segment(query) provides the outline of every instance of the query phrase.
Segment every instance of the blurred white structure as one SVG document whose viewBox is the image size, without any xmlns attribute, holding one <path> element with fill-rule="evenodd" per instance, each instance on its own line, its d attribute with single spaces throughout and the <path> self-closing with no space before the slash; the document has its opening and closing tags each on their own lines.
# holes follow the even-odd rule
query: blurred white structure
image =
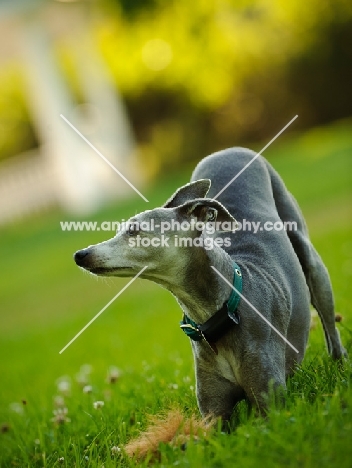
<svg viewBox="0 0 352 468">
<path fill-rule="evenodd" d="M 0 224 L 48 205 L 59 204 L 67 211 L 79 215 L 91 213 L 107 200 L 117 196 L 134 195 L 133 191 L 68 125 L 59 115 L 63 114 L 136 188 L 143 182 L 135 157 L 135 146 L 130 126 L 121 100 L 94 43 L 90 38 L 87 17 L 91 7 L 86 1 L 63 3 L 55 1 L 25 0 L 2 0 L 0 7 L 0 43 L 7 44 L 7 48 L 0 48 L 0 56 L 15 54 L 24 64 L 26 77 L 26 93 L 28 105 L 41 146 L 37 152 L 12 158 L 0 165 Z M 83 103 L 77 104 L 55 57 L 54 48 L 58 40 L 69 46 L 74 61 Z"/>
</svg>

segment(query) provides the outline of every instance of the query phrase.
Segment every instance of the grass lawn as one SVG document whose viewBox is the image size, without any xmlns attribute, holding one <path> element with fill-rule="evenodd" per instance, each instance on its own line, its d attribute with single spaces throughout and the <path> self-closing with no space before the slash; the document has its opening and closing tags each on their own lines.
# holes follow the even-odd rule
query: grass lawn
<svg viewBox="0 0 352 468">
<path fill-rule="evenodd" d="M 82 273 L 71 259 L 75 250 L 111 237 L 109 232 L 62 232 L 58 221 L 70 218 L 58 212 L 52 212 L 6 228 L 0 232 L 0 376 L 0 467 L 88 467 L 143 466 L 125 459 L 115 447 L 120 447 L 146 425 L 147 416 L 176 405 L 188 413 L 198 412 L 194 391 L 193 361 L 188 340 L 178 328 L 181 312 L 173 296 L 152 283 L 137 279 L 61 356 L 60 351 L 71 339 L 128 281 L 123 279 L 97 279 Z M 340 368 L 327 357 L 321 326 L 314 316 L 308 349 L 302 367 L 290 381 L 286 408 L 279 411 L 273 407 L 267 420 L 248 415 L 243 407 L 242 423 L 229 435 L 215 429 L 212 436 L 188 446 L 186 451 L 163 446 L 160 466 L 215 467 L 350 467 L 352 458 L 352 369 L 350 363 Z M 278 140 L 265 153 L 297 199 L 306 217 L 313 242 L 329 269 L 335 293 L 336 309 L 344 318 L 339 327 L 344 344 L 352 355 L 352 309 L 350 297 L 352 274 L 352 139 L 352 122 L 341 122 L 325 128 L 314 129 L 302 135 Z M 191 169 L 166 178 L 146 192 L 150 208 L 162 204 L 180 184 L 187 183 Z M 136 198 L 106 208 L 92 219 L 99 221 L 124 219 L 146 208 L 143 200 Z M 102 408 L 94 408 L 94 402 L 104 401 Z M 113 378 L 116 368 L 120 369 L 117 381 Z M 83 385 L 90 385 L 89 392 L 82 392 Z M 63 404 L 68 413 L 59 413 Z M 55 423 L 61 417 L 63 424 Z"/>
</svg>

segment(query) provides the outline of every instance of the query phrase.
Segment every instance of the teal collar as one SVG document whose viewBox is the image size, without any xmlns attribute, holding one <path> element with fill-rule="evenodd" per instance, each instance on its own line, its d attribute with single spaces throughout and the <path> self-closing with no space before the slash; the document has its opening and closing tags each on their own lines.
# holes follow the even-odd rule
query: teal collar
<svg viewBox="0 0 352 468">
<path fill-rule="evenodd" d="M 234 288 L 231 293 L 230 297 L 214 315 L 203 324 L 197 324 L 184 313 L 183 318 L 180 323 L 180 327 L 189 338 L 195 341 L 200 341 L 204 340 L 209 344 L 213 351 L 217 354 L 215 343 L 235 325 L 239 325 L 240 318 L 237 312 L 237 308 L 240 301 L 242 289 L 242 275 L 240 267 L 233 261 L 234 271 L 234 275 L 233 282 Z"/>
</svg>

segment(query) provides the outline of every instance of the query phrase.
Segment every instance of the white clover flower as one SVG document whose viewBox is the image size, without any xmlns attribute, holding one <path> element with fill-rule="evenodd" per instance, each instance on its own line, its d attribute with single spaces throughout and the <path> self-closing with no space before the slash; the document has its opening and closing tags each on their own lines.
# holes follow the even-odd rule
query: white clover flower
<svg viewBox="0 0 352 468">
<path fill-rule="evenodd" d="M 62 395 L 57 395 L 53 397 L 54 406 L 57 407 L 64 407 L 65 405 L 65 401 Z"/>
<path fill-rule="evenodd" d="M 55 410 L 53 410 L 54 417 L 50 419 L 52 420 L 51 421 L 57 424 L 63 424 L 71 421 L 70 418 L 67 417 L 68 409 L 66 408 L 59 408 Z"/>
<path fill-rule="evenodd" d="M 174 383 L 173 384 L 169 384 L 169 388 L 172 389 L 173 389 L 177 390 L 178 388 L 178 384 Z"/>
<path fill-rule="evenodd" d="M 121 448 L 117 446 L 113 446 L 111 449 L 111 451 L 112 455 L 113 455 L 117 454 L 121 452 Z"/>
<path fill-rule="evenodd" d="M 81 373 L 76 374 L 76 381 L 79 385 L 84 386 L 88 384 L 89 383 L 89 379 L 88 375 L 80 372 Z"/>
<path fill-rule="evenodd" d="M 24 414 L 24 410 L 23 405 L 17 402 L 14 402 L 10 404 L 10 410 L 20 415 L 22 415 Z"/>
<path fill-rule="evenodd" d="M 66 396 L 70 394 L 71 390 L 71 380 L 69 376 L 63 376 L 56 380 L 57 388 L 58 392 L 59 392 Z"/>
<path fill-rule="evenodd" d="M 89 375 L 92 373 L 92 366 L 89 364 L 85 364 L 80 367 L 80 373 L 84 374 Z"/>
<path fill-rule="evenodd" d="M 83 388 L 83 393 L 89 394 L 92 393 L 93 387 L 90 385 L 85 385 Z"/>
<path fill-rule="evenodd" d="M 107 382 L 110 383 L 114 383 L 119 379 L 121 375 L 121 371 L 116 367 L 114 366 L 110 366 L 108 371 L 107 378 Z"/>
<path fill-rule="evenodd" d="M 104 405 L 105 404 L 104 401 L 97 401 L 93 402 L 93 407 L 96 409 L 101 409 Z"/>
<path fill-rule="evenodd" d="M 58 462 L 61 463 L 63 463 L 65 459 L 63 458 L 65 457 L 60 457 L 59 459 L 58 457 Z"/>
<path fill-rule="evenodd" d="M 89 384 L 90 379 L 90 375 L 92 371 L 92 366 L 88 364 L 85 364 L 80 367 L 80 370 L 76 376 L 76 380 L 79 384 L 83 386 Z"/>
</svg>

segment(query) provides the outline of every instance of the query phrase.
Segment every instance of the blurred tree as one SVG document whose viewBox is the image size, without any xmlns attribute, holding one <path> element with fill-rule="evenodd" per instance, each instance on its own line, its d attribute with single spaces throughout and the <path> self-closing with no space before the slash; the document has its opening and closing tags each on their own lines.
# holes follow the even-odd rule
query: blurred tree
<svg viewBox="0 0 352 468">
<path fill-rule="evenodd" d="M 140 13 L 141 11 L 151 9 L 149 8 L 154 7 L 158 4 L 157 0 L 111 0 L 111 2 L 116 4 L 119 8 L 120 7 L 122 12 L 127 18 L 132 19 L 134 18 L 136 14 Z"/>
<path fill-rule="evenodd" d="M 293 0 L 151 0 L 104 0 L 92 3 L 92 14 L 95 26 L 92 31 L 112 72 L 119 90 L 124 97 L 142 149 L 142 154 L 151 173 L 156 172 L 160 166 L 173 167 L 182 161 L 200 157 L 209 152 L 222 147 L 272 137 L 296 112 L 300 116 L 294 128 L 303 128 L 351 115 L 352 89 L 352 2 L 348 0 L 306 0 L 300 3 Z M 70 52 L 63 44 L 60 49 L 63 56 L 69 56 Z"/>
<path fill-rule="evenodd" d="M 352 41 L 352 3 L 345 0 L 307 0 L 303 3 L 290 0 L 220 0 L 199 0 L 191 3 L 185 0 L 154 1 L 147 9 L 136 1 L 133 18 L 125 19 L 123 14 L 117 13 L 96 27 L 103 52 L 127 101 L 138 136 L 150 159 L 152 152 L 157 152 L 164 165 L 178 164 L 180 159 L 198 158 L 205 153 L 221 147 L 270 137 L 297 112 L 300 116 L 295 128 L 302 128 L 351 115 Z M 116 12 L 125 7 L 123 3 L 114 0 Z"/>
<path fill-rule="evenodd" d="M 34 129 L 30 121 L 28 110 L 23 92 L 23 85 L 21 69 L 17 64 L 11 63 L 0 74 L 0 86 L 2 91 L 0 97 L 0 160 L 11 156 L 23 151 L 34 147 L 38 144 Z"/>
</svg>

